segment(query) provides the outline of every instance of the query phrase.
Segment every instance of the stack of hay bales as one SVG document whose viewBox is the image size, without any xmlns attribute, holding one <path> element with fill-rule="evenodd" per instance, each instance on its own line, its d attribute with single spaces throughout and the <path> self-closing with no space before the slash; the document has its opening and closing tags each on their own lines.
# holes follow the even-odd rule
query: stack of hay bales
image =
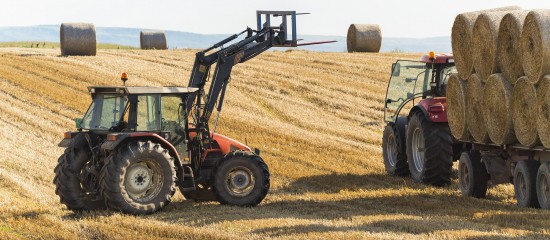
<svg viewBox="0 0 550 240">
<path fill-rule="evenodd" d="M 95 56 L 97 49 L 96 34 L 96 30 L 94 25 L 90 23 L 62 23 L 60 27 L 60 40 L 61 56 Z"/>
<path fill-rule="evenodd" d="M 517 6 L 459 14 L 456 18 L 452 34 L 452 46 L 458 75 L 449 77 L 447 88 L 448 120 L 453 136 L 458 139 L 486 143 L 490 142 L 501 145 L 518 143 L 530 147 L 541 145 L 550 149 L 550 74 L 550 44 L 550 10 L 536 10 L 530 11 L 520 10 Z"/>
<path fill-rule="evenodd" d="M 167 42 L 165 32 L 159 31 L 141 31 L 140 34 L 140 43 L 141 49 L 147 49 L 166 50 L 167 48 Z"/>
<path fill-rule="evenodd" d="M 373 24 L 351 24 L 348 30 L 347 37 L 347 48 L 348 52 L 379 52 L 381 47 L 382 37 L 381 30 L 379 25 Z"/>
</svg>

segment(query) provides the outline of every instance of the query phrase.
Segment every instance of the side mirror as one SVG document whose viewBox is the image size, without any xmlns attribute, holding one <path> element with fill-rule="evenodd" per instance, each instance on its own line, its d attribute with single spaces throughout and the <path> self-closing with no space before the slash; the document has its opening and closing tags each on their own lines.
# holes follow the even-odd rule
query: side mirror
<svg viewBox="0 0 550 240">
<path fill-rule="evenodd" d="M 83 121 L 83 119 L 81 118 L 75 118 L 75 125 L 77 129 L 81 129 L 82 128 L 81 125 Z"/>
<path fill-rule="evenodd" d="M 393 63 L 392 66 L 392 76 L 395 77 L 399 77 L 400 75 L 400 64 L 398 63 Z"/>
</svg>

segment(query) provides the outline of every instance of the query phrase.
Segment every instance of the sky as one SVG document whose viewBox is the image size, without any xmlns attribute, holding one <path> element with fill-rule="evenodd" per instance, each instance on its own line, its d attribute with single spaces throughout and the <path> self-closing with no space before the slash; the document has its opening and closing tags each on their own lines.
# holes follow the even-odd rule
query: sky
<svg viewBox="0 0 550 240">
<path fill-rule="evenodd" d="M 384 37 L 403 37 L 418 38 L 442 36 L 450 36 L 452 24 L 456 15 L 462 12 L 498 7 L 514 5 L 527 9 L 550 9 L 550 0 L 390 0 L 340 0 L 336 1 L 314 0 L 167 0 L 133 0 L 129 1 L 115 0 L 49 0 L 9 0 L 9 4 L 4 4 L 0 11 L 0 26 L 26 26 L 59 24 L 63 22 L 90 22 L 101 27 L 124 27 L 181 31 L 208 34 L 227 34 L 239 32 L 248 26 L 255 27 L 255 10 L 293 10 L 312 14 L 298 17 L 297 28 L 299 34 L 328 35 L 345 36 L 350 23 L 379 24 Z"/>
</svg>

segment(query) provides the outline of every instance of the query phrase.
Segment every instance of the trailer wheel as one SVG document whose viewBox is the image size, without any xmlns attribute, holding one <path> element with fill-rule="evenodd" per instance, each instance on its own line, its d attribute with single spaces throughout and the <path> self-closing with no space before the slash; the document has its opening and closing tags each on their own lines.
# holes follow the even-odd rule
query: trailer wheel
<svg viewBox="0 0 550 240">
<path fill-rule="evenodd" d="M 405 133 L 406 117 L 399 117 L 395 123 L 388 123 L 384 130 L 383 135 L 382 147 L 383 149 L 383 156 L 385 168 L 388 174 L 398 176 L 405 176 L 409 174 L 409 171 L 407 161 L 406 150 Z"/>
<path fill-rule="evenodd" d="M 514 172 L 514 187 L 515 197 L 517 201 L 517 205 L 523 207 L 527 207 L 538 208 L 539 204 L 537 196 L 536 186 L 537 172 L 539 165 L 538 161 L 526 160 L 524 161 L 519 161 L 516 166 Z"/>
<path fill-rule="evenodd" d="M 461 191 L 464 196 L 470 197 L 481 198 L 485 198 L 487 192 L 488 184 L 488 173 L 485 164 L 481 160 L 481 154 L 477 151 L 466 151 L 461 154 L 459 161 L 459 165 L 458 169 L 459 173 L 459 184 Z"/>
<path fill-rule="evenodd" d="M 218 166 L 214 170 L 214 179 L 212 188 L 219 202 L 222 204 L 241 206 L 256 206 L 263 200 L 269 191 L 270 183 L 270 175 L 266 164 L 259 156 L 249 152 L 241 151 L 235 151 L 228 154 L 223 158 Z"/>
<path fill-rule="evenodd" d="M 437 186 L 442 186 L 447 185 L 451 182 L 451 178 L 453 161 L 453 142 L 448 125 L 434 123 L 428 120 L 421 111 L 413 113 L 410 119 L 407 130 L 407 155 L 411 177 L 416 181 Z"/>
<path fill-rule="evenodd" d="M 129 143 L 120 147 L 106 159 L 105 165 L 101 171 L 101 191 L 109 208 L 130 214 L 149 214 L 159 210 L 169 204 L 176 189 L 175 183 L 176 177 L 176 170 L 173 159 L 165 149 L 160 144 L 149 141 L 145 142 L 138 141 Z"/>
<path fill-rule="evenodd" d="M 547 162 L 542 164 L 539 168 L 537 175 L 537 179 L 536 183 L 537 187 L 537 194 L 539 203 L 541 208 L 546 209 L 550 209 L 550 162 Z"/>
</svg>

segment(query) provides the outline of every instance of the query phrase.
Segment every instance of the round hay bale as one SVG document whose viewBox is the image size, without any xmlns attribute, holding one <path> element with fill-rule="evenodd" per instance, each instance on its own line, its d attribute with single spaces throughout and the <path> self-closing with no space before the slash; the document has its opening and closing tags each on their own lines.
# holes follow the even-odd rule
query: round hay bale
<svg viewBox="0 0 550 240">
<path fill-rule="evenodd" d="M 535 85 L 530 82 L 526 77 L 521 77 L 516 82 L 513 89 L 513 97 L 512 106 L 514 130 L 517 140 L 523 145 L 531 147 L 541 144 L 540 143 L 537 132 L 537 102 Z"/>
<path fill-rule="evenodd" d="M 60 27 L 60 40 L 61 56 L 95 56 L 97 51 L 96 32 L 95 26 L 90 23 L 62 23 Z"/>
<path fill-rule="evenodd" d="M 164 32 L 141 31 L 140 34 L 140 43 L 141 49 L 148 49 L 165 50 L 167 49 L 167 45 L 166 36 Z"/>
<path fill-rule="evenodd" d="M 539 138 L 543 146 L 550 149 L 550 75 L 546 75 L 541 81 L 540 79 L 536 92 L 536 126 Z"/>
<path fill-rule="evenodd" d="M 351 24 L 348 30 L 347 37 L 347 48 L 348 52 L 379 52 L 381 47 L 382 38 L 382 34 L 379 25 L 375 24 Z"/>
<path fill-rule="evenodd" d="M 501 145 L 513 143 L 517 141 L 515 135 L 512 114 L 512 97 L 513 89 L 511 84 L 506 80 L 502 74 L 494 74 L 489 77 L 485 86 L 483 104 L 485 108 L 483 111 L 485 120 L 486 120 L 487 131 L 492 142 Z"/>
<path fill-rule="evenodd" d="M 472 33 L 475 22 L 479 14 L 486 12 L 521 10 L 521 8 L 517 6 L 509 6 L 500 8 L 490 9 L 479 11 L 462 13 L 457 15 L 454 21 L 451 35 L 453 56 L 454 56 L 456 66 L 459 76 L 463 79 L 468 79 L 470 75 L 474 72 L 474 63 L 472 53 L 472 49 L 473 45 L 472 41 Z"/>
<path fill-rule="evenodd" d="M 536 83 L 543 78 L 546 74 L 550 73 L 550 10 L 538 10 L 529 12 L 525 19 L 522 31 L 521 40 L 521 49 L 523 53 L 523 67 L 525 74 L 532 83 Z"/>
<path fill-rule="evenodd" d="M 467 118 L 466 111 L 466 82 L 457 75 L 459 74 L 452 74 L 449 78 L 447 83 L 446 94 L 446 102 L 448 122 L 452 134 L 456 139 L 467 140 L 470 136 L 466 119 Z"/>
<path fill-rule="evenodd" d="M 499 27 L 497 42 L 497 56 L 499 68 L 504 76 L 513 84 L 522 76 L 524 76 L 522 61 L 521 42 L 521 34 L 525 18 L 530 11 L 515 11 L 507 14 L 503 17 Z"/>
<path fill-rule="evenodd" d="M 483 98 L 484 88 L 484 84 L 480 78 L 478 74 L 472 74 L 468 80 L 466 92 L 466 119 L 468 128 L 470 133 L 476 142 L 485 143 L 490 141 L 483 112 L 484 106 Z"/>
<path fill-rule="evenodd" d="M 500 11 L 496 12 L 491 12 L 481 13 L 476 20 L 473 28 L 472 37 L 473 46 L 472 51 L 475 72 L 480 76 L 482 80 L 487 81 L 487 80 L 491 74 L 500 72 L 499 65 L 497 61 L 498 56 L 497 53 L 497 41 L 500 23 L 505 15 L 509 13 L 506 11 Z"/>
</svg>

